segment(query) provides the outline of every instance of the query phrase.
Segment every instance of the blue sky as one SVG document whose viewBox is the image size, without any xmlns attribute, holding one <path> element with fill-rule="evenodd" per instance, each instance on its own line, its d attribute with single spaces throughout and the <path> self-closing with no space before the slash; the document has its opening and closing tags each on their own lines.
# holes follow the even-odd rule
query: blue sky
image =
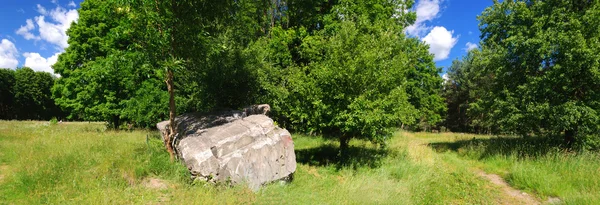
<svg viewBox="0 0 600 205">
<path fill-rule="evenodd" d="M 479 43 L 479 34 L 477 16 L 487 7 L 493 4 L 492 0 L 417 0 L 413 10 L 417 11 L 417 22 L 412 26 L 407 28 L 406 31 L 409 35 L 420 39 L 430 45 L 430 53 L 434 53 L 437 67 L 444 67 L 444 71 L 451 65 L 452 61 L 465 55 L 468 49 L 476 48 Z"/>
<path fill-rule="evenodd" d="M 68 37 L 65 33 L 71 22 L 76 21 L 78 17 L 77 9 L 82 0 L 2 0 L 0 8 L 0 67 L 7 68 L 13 68 L 26 66 L 40 71 L 53 72 L 51 65 L 55 63 L 59 54 L 68 46 L 67 41 Z M 444 68 L 451 65 L 452 60 L 459 58 L 465 54 L 468 48 L 475 48 L 479 42 L 478 22 L 476 18 L 484 9 L 492 4 L 492 0 L 417 0 L 413 10 L 417 12 L 417 23 L 405 30 L 409 35 L 420 39 L 430 45 L 430 52 L 435 55 L 436 65 Z"/>
<path fill-rule="evenodd" d="M 77 9 L 80 1 L 64 0 L 2 0 L 0 8 L 0 67 L 9 68 L 13 68 L 26 66 L 39 71 L 53 72 L 50 66 L 56 62 L 58 56 L 68 46 L 67 42 L 68 36 L 64 33 L 69 27 L 72 22 L 78 19 Z"/>
</svg>

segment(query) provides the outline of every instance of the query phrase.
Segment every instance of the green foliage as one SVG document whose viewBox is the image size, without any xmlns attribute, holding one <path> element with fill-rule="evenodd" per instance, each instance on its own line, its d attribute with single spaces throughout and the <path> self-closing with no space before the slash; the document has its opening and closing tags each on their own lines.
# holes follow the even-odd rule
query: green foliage
<svg viewBox="0 0 600 205">
<path fill-rule="evenodd" d="M 54 125 L 58 124 L 58 121 L 56 117 L 52 117 L 54 118 L 51 118 L 49 122 L 51 124 L 49 125 Z"/>
<path fill-rule="evenodd" d="M 15 74 L 14 70 L 3 68 L 0 71 L 0 96 L 2 96 L 0 99 L 0 119 L 15 119 L 14 112 L 14 92 L 15 78 Z"/>
<path fill-rule="evenodd" d="M 353 22 L 342 22 L 337 33 L 331 36 L 322 36 L 319 42 L 314 42 L 314 46 L 320 46 L 324 54 L 304 68 L 309 73 L 305 75 L 300 75 L 298 84 L 292 84 L 292 101 L 286 109 L 290 114 L 289 118 L 292 123 L 305 129 L 322 133 L 336 137 L 346 136 L 370 139 L 377 142 L 383 142 L 384 137 L 389 137 L 393 127 L 399 126 L 403 122 L 409 124 L 414 122 L 415 109 L 408 101 L 408 97 L 405 90 L 406 70 L 402 63 L 407 56 L 397 55 L 402 53 L 402 37 L 395 33 L 387 33 L 370 35 L 361 34 Z"/>
<path fill-rule="evenodd" d="M 600 3 L 596 1 L 562 1 L 508 1 L 496 2 L 478 17 L 482 34 L 481 51 L 474 51 L 461 62 L 457 62 L 450 70 L 451 83 L 446 87 L 447 94 L 451 110 L 448 120 L 459 119 L 459 125 L 453 125 L 455 130 L 512 134 L 524 136 L 563 136 L 565 143 L 575 147 L 587 149 L 598 149 L 600 142 L 600 117 L 598 113 L 600 109 L 600 78 L 599 71 L 600 33 L 595 26 L 600 19 Z"/>
<path fill-rule="evenodd" d="M 492 75 L 485 68 L 487 62 L 484 58 L 485 54 L 482 50 L 476 49 L 470 51 L 462 60 L 454 60 L 447 72 L 448 80 L 444 85 L 444 94 L 448 108 L 445 125 L 453 132 L 463 132 L 486 133 L 497 132 L 498 130 L 493 121 L 493 113 L 489 113 L 490 105 L 493 101 L 490 94 L 492 83 Z"/>
<path fill-rule="evenodd" d="M 273 114 L 282 126 L 300 131 L 324 134 L 342 139 L 361 138 L 383 143 L 397 127 L 419 123 L 425 129 L 438 125 L 445 107 L 439 93 L 442 81 L 425 44 L 417 39 L 409 38 L 403 34 L 403 29 L 415 21 L 415 12 L 403 13 L 413 5 L 412 1 L 243 1 L 208 2 L 200 1 L 130 1 L 124 0 L 102 1 L 88 0 L 82 6 L 80 19 L 69 31 L 71 45 L 54 67 L 62 77 L 54 88 L 54 95 L 61 106 L 72 111 L 72 118 L 81 117 L 85 119 L 109 121 L 116 127 L 123 121 L 133 121 L 138 126 L 150 127 L 151 124 L 166 118 L 168 99 L 163 82 L 172 71 L 178 113 L 219 109 L 237 109 L 251 104 L 266 103 L 271 104 Z"/>
<path fill-rule="evenodd" d="M 258 58 L 248 62 L 257 69 L 261 100 L 272 105 L 274 113 L 282 125 L 295 130 L 310 133 L 321 133 L 327 136 L 340 139 L 343 145 L 350 138 L 368 139 L 381 144 L 390 136 L 394 129 L 403 125 L 412 125 L 419 121 L 425 121 L 434 125 L 442 120 L 440 115 L 445 109 L 443 101 L 439 94 L 442 80 L 425 45 L 416 39 L 407 38 L 401 30 L 414 21 L 414 13 L 403 14 L 396 12 L 403 8 L 410 8 L 411 2 L 402 3 L 382 1 L 360 2 L 344 2 L 332 4 L 332 9 L 321 18 L 318 29 L 305 25 L 295 28 L 274 27 L 268 36 L 251 45 L 247 50 Z"/>
<path fill-rule="evenodd" d="M 29 68 L 23 67 L 16 70 L 4 69 L 0 69 L 0 94 L 3 97 L 0 100 L 0 119 L 37 120 L 47 120 L 54 116 L 62 117 L 63 113 L 55 104 L 53 99 L 51 99 L 51 94 L 50 90 L 56 79 L 52 74 L 44 72 L 36 72 Z"/>
<path fill-rule="evenodd" d="M 137 127 L 153 127 L 156 123 L 168 118 L 168 113 L 166 112 L 168 109 L 168 93 L 161 89 L 164 82 L 155 79 L 145 81 L 140 85 L 138 87 L 133 97 L 122 102 L 127 109 L 123 109 L 123 115 L 134 122 Z"/>
<path fill-rule="evenodd" d="M 164 95 L 147 96 L 151 94 L 159 94 L 161 90 L 165 90 L 156 71 L 143 64 L 148 61 L 147 54 L 130 49 L 133 45 L 132 41 L 134 33 L 127 18 L 131 15 L 127 8 L 121 7 L 114 1 L 101 1 L 89 0 L 82 3 L 79 11 L 80 17 L 78 21 L 72 25 L 68 31 L 70 45 L 54 65 L 55 72 L 61 75 L 53 89 L 53 95 L 58 105 L 70 111 L 72 119 L 96 120 L 110 122 L 112 128 L 118 128 L 121 123 L 135 120 L 137 126 L 148 127 L 154 124 L 167 114 L 167 110 L 163 110 L 164 106 L 157 105 L 165 102 Z"/>
</svg>

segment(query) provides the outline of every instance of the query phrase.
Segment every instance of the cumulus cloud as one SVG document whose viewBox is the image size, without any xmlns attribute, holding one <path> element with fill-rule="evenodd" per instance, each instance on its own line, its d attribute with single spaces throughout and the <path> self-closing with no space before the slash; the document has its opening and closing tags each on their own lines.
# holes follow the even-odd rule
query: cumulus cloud
<svg viewBox="0 0 600 205">
<path fill-rule="evenodd" d="M 417 17 L 415 22 L 412 26 L 407 27 L 405 31 L 409 34 L 415 36 L 420 36 L 427 32 L 426 31 L 430 29 L 425 23 L 434 19 L 438 17 L 438 13 L 440 12 L 440 5 L 442 2 L 442 0 L 420 0 L 416 6 L 416 13 Z"/>
<path fill-rule="evenodd" d="M 444 27 L 436 26 L 421 40 L 430 45 L 429 52 L 434 54 L 434 61 L 438 61 L 442 60 L 447 59 L 449 55 L 451 50 L 458 41 L 458 37 L 453 37 L 453 31 L 449 31 Z"/>
<path fill-rule="evenodd" d="M 468 42 L 467 42 L 465 46 L 466 46 L 465 49 L 467 52 L 472 50 L 478 48 L 478 45 L 474 43 Z"/>
<path fill-rule="evenodd" d="M 18 52 L 15 46 L 12 42 L 7 39 L 2 39 L 0 42 L 0 68 L 9 68 L 13 69 L 17 68 L 18 62 L 17 58 Z"/>
<path fill-rule="evenodd" d="M 410 35 L 415 36 L 419 38 L 430 46 L 429 52 L 435 55 L 434 60 L 437 61 L 447 59 L 451 50 L 457 42 L 458 38 L 453 36 L 453 31 L 449 31 L 444 27 L 439 26 L 431 27 L 426 24 L 439 17 L 440 17 L 441 6 L 440 5 L 445 0 L 419 0 L 414 8 L 417 16 L 415 23 L 405 29 L 405 32 Z M 425 35 L 425 37 L 421 36 Z"/>
<path fill-rule="evenodd" d="M 51 66 L 55 64 L 57 60 L 60 53 L 56 53 L 52 56 L 48 58 L 46 58 L 42 57 L 39 53 L 29 53 L 27 52 L 22 55 L 26 58 L 24 66 L 29 67 L 36 71 L 41 71 L 45 72 L 54 73 L 54 71 Z"/>
<path fill-rule="evenodd" d="M 68 37 L 66 34 L 66 30 L 70 27 L 71 23 L 77 20 L 79 16 L 77 10 L 74 9 L 68 10 L 59 6 L 49 11 L 38 3 L 37 10 L 41 15 L 34 18 L 34 20 L 30 19 L 26 19 L 26 24 L 17 30 L 16 33 L 28 40 L 43 40 L 55 46 L 60 50 L 64 50 L 68 45 L 67 41 Z M 33 33 L 37 27 L 39 36 Z"/>
<path fill-rule="evenodd" d="M 442 77 L 444 81 L 444 83 L 447 83 L 449 81 L 449 77 L 447 73 L 444 73 L 442 76 Z"/>
<path fill-rule="evenodd" d="M 35 30 L 35 26 L 32 20 L 31 19 L 27 19 L 26 21 L 26 25 L 20 27 L 16 32 L 19 35 L 23 36 L 25 39 L 30 40 L 32 39 L 39 40 L 39 37 L 36 36 L 32 33 L 31 32 L 34 28 Z"/>
<path fill-rule="evenodd" d="M 32 68 L 33 70 L 54 73 L 54 72 L 51 66 L 56 63 L 58 57 L 68 45 L 68 37 L 66 33 L 72 22 L 76 22 L 79 17 L 78 13 L 76 9 L 66 9 L 58 5 L 58 0 L 53 0 L 52 3 L 57 4 L 56 8 L 49 10 L 38 4 L 37 6 L 37 10 L 40 15 L 26 20 L 26 24 L 20 27 L 16 32 L 17 34 L 22 36 L 28 40 L 41 40 L 48 43 L 56 48 L 56 54 L 46 58 L 39 53 L 33 52 L 26 52 L 21 55 L 26 58 L 23 66 Z M 14 51 L 9 54 L 11 55 L 5 55 L 4 49 L 0 54 L 2 54 L 2 58 L 0 58 L 0 64 L 7 61 L 3 59 L 6 56 L 11 56 L 15 61 L 13 67 L 16 67 L 18 63 L 16 60 L 18 54 L 15 48 Z M 75 3 L 72 0 L 68 5 L 71 7 L 76 7 Z M 44 44 L 40 49 L 44 50 Z"/>
</svg>

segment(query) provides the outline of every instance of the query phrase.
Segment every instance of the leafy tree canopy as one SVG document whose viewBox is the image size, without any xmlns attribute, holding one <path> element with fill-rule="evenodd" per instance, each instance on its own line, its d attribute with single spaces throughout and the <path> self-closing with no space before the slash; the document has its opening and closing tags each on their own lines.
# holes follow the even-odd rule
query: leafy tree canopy
<svg viewBox="0 0 600 205">
<path fill-rule="evenodd" d="M 493 77 L 493 85 L 490 90 L 493 96 L 488 112 L 491 112 L 501 131 L 516 133 L 523 135 L 563 135 L 568 144 L 576 143 L 588 148 L 598 148 L 600 144 L 599 128 L 600 124 L 600 73 L 598 69 L 600 65 L 600 29 L 596 26 L 600 19 L 600 2 L 596 1 L 555 0 L 547 1 L 530 0 L 529 1 L 496 1 L 479 16 L 482 41 L 485 57 L 489 61 L 485 68 Z"/>
</svg>

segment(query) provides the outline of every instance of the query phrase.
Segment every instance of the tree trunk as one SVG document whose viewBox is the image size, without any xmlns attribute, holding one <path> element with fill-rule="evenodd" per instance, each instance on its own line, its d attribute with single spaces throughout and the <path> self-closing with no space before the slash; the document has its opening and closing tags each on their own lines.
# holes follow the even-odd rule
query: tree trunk
<svg viewBox="0 0 600 205">
<path fill-rule="evenodd" d="M 564 143 L 569 147 L 570 147 L 574 144 L 576 139 L 575 140 L 576 130 L 572 129 L 565 131 L 564 139 Z"/>
<path fill-rule="evenodd" d="M 113 115 L 112 124 L 113 129 L 116 130 L 119 128 L 120 124 L 120 117 L 117 115 Z"/>
<path fill-rule="evenodd" d="M 170 155 L 171 160 L 175 159 L 174 158 L 174 151 L 172 145 L 172 141 L 176 134 L 176 126 L 175 121 L 176 109 L 174 91 L 173 74 L 172 70 L 168 70 L 167 73 L 167 78 L 166 82 L 168 90 L 169 96 L 169 134 L 165 140 L 165 145 Z"/>
<path fill-rule="evenodd" d="M 276 12 L 277 8 L 277 0 L 273 0 L 271 3 L 271 13 L 270 26 L 271 26 L 270 30 L 272 30 L 275 24 L 275 17 L 277 10 Z"/>
<path fill-rule="evenodd" d="M 340 155 L 341 159 L 340 162 L 345 163 L 349 157 L 348 155 L 349 155 L 348 151 L 349 145 L 350 137 L 346 135 L 342 135 L 344 136 L 340 137 Z"/>
</svg>

